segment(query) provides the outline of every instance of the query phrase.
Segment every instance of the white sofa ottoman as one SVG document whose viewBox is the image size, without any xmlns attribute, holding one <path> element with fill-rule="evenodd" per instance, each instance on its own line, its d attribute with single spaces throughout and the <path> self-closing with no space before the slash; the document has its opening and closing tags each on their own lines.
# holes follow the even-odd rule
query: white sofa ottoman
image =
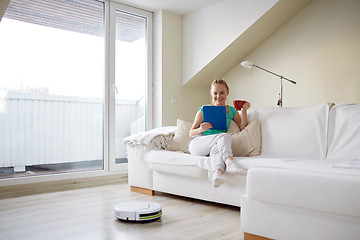
<svg viewBox="0 0 360 240">
<path fill-rule="evenodd" d="M 333 162 L 324 160 L 308 161 L 300 161 L 279 163 L 268 166 L 255 167 L 249 170 L 247 180 L 247 194 L 242 196 L 241 225 L 244 232 L 266 237 L 272 239 L 289 239 L 293 240 L 300 239 L 313 240 L 326 239 L 359 239 L 360 235 L 360 169 L 349 169 L 332 167 Z"/>
</svg>

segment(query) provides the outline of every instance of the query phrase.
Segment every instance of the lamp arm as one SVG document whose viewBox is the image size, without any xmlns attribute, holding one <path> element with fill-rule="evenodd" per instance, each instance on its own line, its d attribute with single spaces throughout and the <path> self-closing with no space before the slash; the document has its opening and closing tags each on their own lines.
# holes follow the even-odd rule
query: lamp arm
<svg viewBox="0 0 360 240">
<path fill-rule="evenodd" d="M 287 78 L 284 77 L 280 75 L 268 70 L 261 67 L 257 65 L 253 64 L 252 66 L 256 67 L 260 69 L 276 76 L 281 77 L 279 78 L 284 79 L 294 84 L 296 84 L 296 82 Z"/>
</svg>

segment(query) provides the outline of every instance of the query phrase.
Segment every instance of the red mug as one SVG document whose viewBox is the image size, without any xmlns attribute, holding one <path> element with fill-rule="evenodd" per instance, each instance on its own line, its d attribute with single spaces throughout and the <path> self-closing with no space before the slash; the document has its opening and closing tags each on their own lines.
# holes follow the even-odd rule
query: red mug
<svg viewBox="0 0 360 240">
<path fill-rule="evenodd" d="M 234 100 L 233 103 L 236 110 L 241 110 L 241 109 L 243 106 L 247 101 L 243 100 Z"/>
</svg>

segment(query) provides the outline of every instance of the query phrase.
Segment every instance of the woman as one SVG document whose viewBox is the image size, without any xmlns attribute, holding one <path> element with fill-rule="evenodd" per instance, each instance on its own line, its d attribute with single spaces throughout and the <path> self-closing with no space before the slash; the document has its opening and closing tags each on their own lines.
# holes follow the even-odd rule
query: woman
<svg viewBox="0 0 360 240">
<path fill-rule="evenodd" d="M 228 130 L 217 130 L 211 129 L 212 127 L 211 123 L 204 121 L 202 110 L 202 106 L 196 114 L 195 119 L 189 134 L 191 138 L 189 145 L 189 150 L 191 154 L 203 156 L 210 156 L 214 173 L 213 174 L 212 185 L 215 187 L 219 187 L 222 182 L 222 176 L 225 170 L 225 169 L 230 172 L 236 172 L 236 168 L 233 157 L 231 146 L 231 135 L 225 132 Z M 234 107 L 226 105 L 226 100 L 229 93 L 229 89 L 227 83 L 222 79 L 216 79 L 212 82 L 210 91 L 212 98 L 212 102 L 211 106 L 226 106 L 226 112 L 227 128 L 228 128 L 232 119 L 239 127 L 242 131 L 247 125 L 247 111 L 250 107 L 250 103 L 246 102 L 241 109 L 243 119 L 241 119 L 240 115 Z"/>
</svg>

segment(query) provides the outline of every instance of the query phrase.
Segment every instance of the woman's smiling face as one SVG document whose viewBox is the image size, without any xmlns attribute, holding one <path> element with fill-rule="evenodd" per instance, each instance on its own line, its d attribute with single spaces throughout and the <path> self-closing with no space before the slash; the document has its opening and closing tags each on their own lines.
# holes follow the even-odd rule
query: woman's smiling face
<svg viewBox="0 0 360 240">
<path fill-rule="evenodd" d="M 213 101 L 213 104 L 217 106 L 225 106 L 226 104 L 226 99 L 229 93 L 229 90 L 227 89 L 225 84 L 220 84 L 216 83 L 211 86 L 211 93 Z"/>
</svg>

